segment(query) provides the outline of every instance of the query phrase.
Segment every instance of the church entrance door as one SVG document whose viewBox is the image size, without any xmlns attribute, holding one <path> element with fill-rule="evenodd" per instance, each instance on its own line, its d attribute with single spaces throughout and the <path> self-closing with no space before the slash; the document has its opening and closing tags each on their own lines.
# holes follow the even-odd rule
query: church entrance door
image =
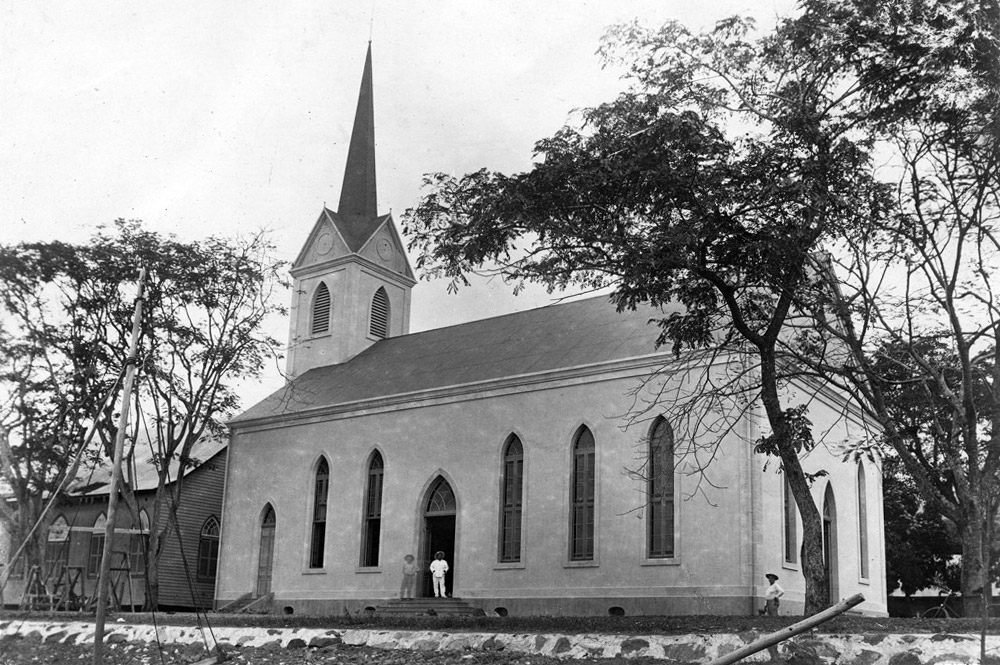
<svg viewBox="0 0 1000 665">
<path fill-rule="evenodd" d="M 457 565 L 455 558 L 457 505 L 454 492 L 445 478 L 439 476 L 431 485 L 424 503 L 424 512 L 420 567 L 422 574 L 421 595 L 429 597 L 433 596 L 433 585 L 429 569 L 430 563 L 434 560 L 436 552 L 441 551 L 449 565 L 449 569 L 445 577 L 446 592 L 454 595 L 454 582 Z"/>
<path fill-rule="evenodd" d="M 276 523 L 275 512 L 269 503 L 265 509 L 260 532 L 260 541 L 258 563 L 258 569 L 256 589 L 256 596 L 260 597 L 269 594 L 271 590 L 272 570 Z"/>
</svg>

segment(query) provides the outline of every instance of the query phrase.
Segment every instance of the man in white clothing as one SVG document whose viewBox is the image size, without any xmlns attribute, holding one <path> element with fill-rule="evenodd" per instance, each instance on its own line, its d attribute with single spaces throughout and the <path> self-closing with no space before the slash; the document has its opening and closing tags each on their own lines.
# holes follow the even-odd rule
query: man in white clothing
<svg viewBox="0 0 1000 665">
<path fill-rule="evenodd" d="M 435 558 L 430 565 L 430 571 L 432 575 L 433 587 L 435 597 L 446 597 L 445 573 L 450 569 L 444 558 L 444 552 L 439 551 L 435 553 Z"/>
<path fill-rule="evenodd" d="M 784 589 L 777 583 L 778 576 L 772 573 L 767 573 L 766 577 L 770 583 L 765 592 L 765 610 L 767 616 L 777 616 L 780 602 L 780 597 L 784 595 Z"/>
</svg>

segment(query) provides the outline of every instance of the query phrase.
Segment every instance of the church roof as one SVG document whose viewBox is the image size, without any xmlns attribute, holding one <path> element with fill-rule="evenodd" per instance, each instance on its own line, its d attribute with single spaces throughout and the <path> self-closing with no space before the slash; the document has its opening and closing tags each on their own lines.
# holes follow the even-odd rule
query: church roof
<svg viewBox="0 0 1000 665">
<path fill-rule="evenodd" d="M 618 313 L 605 295 L 397 337 L 381 340 L 345 363 L 311 369 L 230 422 L 234 424 L 374 399 L 389 398 L 419 391 L 453 387 L 558 370 L 579 368 L 662 353 L 654 347 L 659 328 L 648 322 L 665 314 L 649 307 Z"/>
<path fill-rule="evenodd" d="M 373 217 L 336 212 L 325 208 L 324 213 L 340 234 L 351 251 L 356 253 L 360 251 L 376 231 L 385 223 L 391 219 L 391 214 Z"/>
</svg>

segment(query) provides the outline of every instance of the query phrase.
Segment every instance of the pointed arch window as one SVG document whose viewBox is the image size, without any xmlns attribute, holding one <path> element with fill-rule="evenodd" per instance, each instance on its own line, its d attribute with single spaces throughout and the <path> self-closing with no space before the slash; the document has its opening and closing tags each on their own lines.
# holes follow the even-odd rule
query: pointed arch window
<svg viewBox="0 0 1000 665">
<path fill-rule="evenodd" d="M 672 558 L 675 554 L 675 491 L 674 463 L 675 447 L 673 430 L 667 420 L 659 416 L 650 432 L 647 465 L 647 494 L 648 500 L 647 521 L 647 558 Z"/>
<path fill-rule="evenodd" d="M 216 578 L 218 560 L 220 536 L 220 525 L 218 519 L 214 516 L 210 516 L 203 525 L 200 534 L 199 543 L 197 575 L 199 579 L 207 580 Z"/>
<path fill-rule="evenodd" d="M 67 564 L 70 544 L 70 526 L 64 515 L 59 514 L 49 527 L 45 547 L 45 568 L 48 575 L 56 579 Z"/>
<path fill-rule="evenodd" d="M 832 483 L 828 483 L 824 495 L 824 500 L 822 513 L 823 535 L 823 554 L 827 580 L 831 598 L 838 597 L 839 572 L 838 567 L 838 534 L 836 500 L 832 486 Z"/>
<path fill-rule="evenodd" d="M 859 545 L 860 567 L 860 576 L 865 579 L 869 579 L 869 566 L 867 510 L 867 499 L 866 478 L 863 464 L 859 462 L 857 476 L 858 508 Z"/>
<path fill-rule="evenodd" d="M 388 337 L 390 309 L 388 297 L 384 287 L 379 287 L 373 297 L 371 305 L 370 324 L 370 332 L 371 336 L 381 339 Z"/>
<path fill-rule="evenodd" d="M 329 331 L 331 307 L 331 294 L 325 282 L 320 282 L 313 296 L 311 311 L 311 334 L 316 335 L 325 333 Z"/>
<path fill-rule="evenodd" d="M 138 524 L 133 523 L 132 529 L 134 533 L 131 534 L 130 541 L 129 566 L 131 576 L 138 577 L 145 576 L 149 538 L 149 521 L 148 512 L 143 508 L 139 513 L 139 517 Z"/>
<path fill-rule="evenodd" d="M 384 473 L 384 462 L 381 454 L 376 451 L 372 456 L 368 468 L 368 476 L 365 500 L 364 529 L 362 542 L 361 565 L 368 567 L 379 566 L 381 514 Z"/>
<path fill-rule="evenodd" d="M 453 491 L 450 485 L 445 478 L 439 476 L 434 484 L 429 496 L 426 506 L 425 515 L 429 516 L 440 515 L 448 515 L 455 514 L 457 507 L 456 499 Z"/>
<path fill-rule="evenodd" d="M 88 557 L 87 574 L 91 577 L 97 577 L 99 573 L 102 559 L 105 541 L 105 532 L 107 524 L 107 519 L 104 513 L 101 513 L 95 521 L 91 535 Z"/>
<path fill-rule="evenodd" d="M 314 485 L 314 497 L 311 536 L 310 559 L 309 568 L 322 568 L 324 564 L 327 507 L 329 483 L 329 467 L 325 458 L 321 458 L 316 470 Z"/>
<path fill-rule="evenodd" d="M 798 564 L 797 506 L 786 474 L 782 474 L 783 524 L 784 558 L 785 563 Z"/>
<path fill-rule="evenodd" d="M 504 449 L 501 485 L 501 499 L 499 561 L 503 563 L 519 562 L 521 558 L 521 533 L 523 490 L 523 446 L 517 435 L 511 435 Z"/>
<path fill-rule="evenodd" d="M 596 447 L 594 438 L 590 430 L 584 426 L 579 431 L 574 442 L 571 487 L 570 560 L 577 561 L 594 560 L 595 515 L 595 457 Z"/>
</svg>

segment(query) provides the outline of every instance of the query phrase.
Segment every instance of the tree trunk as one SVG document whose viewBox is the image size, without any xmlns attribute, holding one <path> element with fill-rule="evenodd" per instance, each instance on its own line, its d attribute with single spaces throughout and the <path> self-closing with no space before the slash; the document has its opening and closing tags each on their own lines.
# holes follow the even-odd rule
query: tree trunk
<svg viewBox="0 0 1000 665">
<path fill-rule="evenodd" d="M 968 617 L 977 616 L 982 603 L 982 595 L 984 588 L 984 579 L 986 555 L 983 545 L 985 533 L 983 516 L 974 501 L 965 509 L 966 516 L 965 524 L 961 525 L 959 532 L 962 548 L 961 593 L 963 601 L 964 615 Z"/>
<path fill-rule="evenodd" d="M 830 606 L 830 592 L 823 552 L 823 535 L 822 520 L 812 496 L 808 481 L 800 463 L 798 450 L 785 412 L 781 406 L 777 388 L 778 383 L 773 354 L 761 348 L 761 398 L 772 432 L 774 451 L 779 456 L 803 524 L 802 571 L 805 582 L 805 615 L 814 614 Z"/>
<path fill-rule="evenodd" d="M 822 519 L 813 499 L 808 483 L 795 450 L 782 451 L 781 457 L 783 469 L 797 506 L 803 527 L 803 540 L 801 554 L 801 564 L 805 585 L 805 600 L 804 615 L 811 615 L 823 610 L 831 605 L 829 584 L 823 546 L 823 530 Z"/>
<path fill-rule="evenodd" d="M 19 498 L 16 530 L 13 531 L 14 538 L 9 556 L 13 556 L 20 545 L 25 544 L 23 552 L 19 558 L 25 578 L 32 567 L 38 565 L 44 577 L 44 548 L 47 541 L 47 529 L 43 528 L 36 529 L 34 534 L 28 535 L 42 511 L 41 498 L 37 496 L 23 495 L 23 499 Z"/>
<path fill-rule="evenodd" d="M 146 609 L 151 612 L 158 607 L 159 581 L 159 553 L 161 549 L 161 532 L 155 527 L 155 522 L 150 530 L 147 556 L 146 579 Z"/>
</svg>

